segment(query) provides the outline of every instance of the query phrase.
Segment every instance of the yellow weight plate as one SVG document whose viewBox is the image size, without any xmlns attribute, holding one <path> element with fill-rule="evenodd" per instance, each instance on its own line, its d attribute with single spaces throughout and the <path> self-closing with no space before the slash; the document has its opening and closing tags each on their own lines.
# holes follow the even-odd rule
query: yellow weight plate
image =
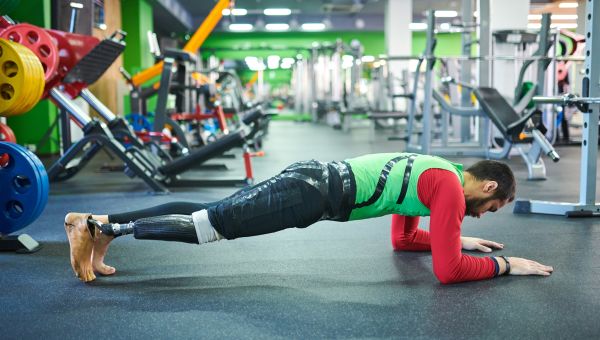
<svg viewBox="0 0 600 340">
<path fill-rule="evenodd" d="M 25 50 L 22 55 L 25 61 L 29 64 L 31 72 L 26 77 L 27 81 L 31 83 L 31 87 L 27 86 L 29 94 L 27 98 L 24 102 L 24 106 L 22 109 L 23 113 L 30 111 L 33 107 L 39 100 L 43 91 L 43 85 L 45 85 L 43 68 L 39 60 L 36 55 L 27 48 L 23 46 L 20 46 Z"/>
<path fill-rule="evenodd" d="M 15 107 L 18 107 L 19 103 L 18 101 L 21 99 L 20 92 L 24 85 L 25 75 L 26 71 L 25 66 L 19 56 L 15 51 L 14 47 L 7 40 L 0 40 L 0 47 L 2 50 L 2 54 L 0 58 L 0 114 L 7 114 L 12 115 Z"/>
<path fill-rule="evenodd" d="M 18 94 L 17 90 L 15 90 L 13 85 L 19 82 L 23 69 L 22 65 L 19 66 L 20 61 L 15 61 L 15 57 L 13 49 L 7 42 L 2 45 L 2 57 L 0 60 L 0 99 L 2 102 L 0 108 L 1 112 L 12 115 L 12 110 L 15 105 Z"/>
<path fill-rule="evenodd" d="M 26 51 L 27 58 L 32 68 L 31 76 L 32 78 L 31 85 L 32 83 L 31 92 L 30 90 L 31 96 L 29 101 L 24 111 L 27 112 L 31 110 L 37 103 L 40 99 L 44 89 L 45 83 L 45 77 L 43 67 L 38 57 L 30 50 L 26 47 L 22 46 Z"/>
<path fill-rule="evenodd" d="M 31 91 L 32 95 L 28 106 L 25 108 L 25 112 L 29 111 L 38 103 L 42 96 L 45 83 L 44 77 L 43 68 L 39 60 L 36 59 L 31 61 L 34 63 L 34 68 L 36 71 L 34 75 L 34 82 L 33 80 L 34 86 Z"/>
<path fill-rule="evenodd" d="M 28 112 L 38 102 L 42 95 L 45 84 L 43 67 L 35 54 L 26 47 L 17 43 L 0 38 L 0 47 L 2 51 L 0 58 L 0 115 L 12 116 Z"/>
<path fill-rule="evenodd" d="M 24 52 L 20 49 L 20 45 L 11 42 L 11 47 L 13 48 L 19 59 L 20 71 L 22 74 L 23 80 L 22 87 L 14 86 L 15 90 L 15 103 L 12 107 L 11 111 L 11 115 L 16 115 L 23 110 L 24 106 L 26 105 L 26 101 L 29 96 L 28 83 L 31 72 L 31 68 L 29 64 L 22 53 Z"/>
<path fill-rule="evenodd" d="M 23 72 L 23 88 L 15 87 L 16 103 L 12 110 L 12 115 L 17 115 L 24 110 L 27 103 L 29 99 L 29 89 L 31 85 L 31 66 L 23 53 L 23 51 L 18 44 L 14 44 L 12 46 L 19 57 L 21 62 L 20 64 L 23 65 L 23 70 L 20 72 Z"/>
<path fill-rule="evenodd" d="M 31 66 L 26 57 L 26 52 L 24 52 L 20 45 L 12 42 L 10 44 L 14 52 L 19 60 L 17 63 L 21 69 L 19 71 L 22 75 L 22 85 L 20 88 L 16 83 L 14 87 L 15 91 L 15 102 L 11 109 L 11 115 L 16 115 L 23 111 L 29 99 L 30 93 L 31 80 L 30 78 L 32 70 Z M 4 69 L 5 63 L 2 63 L 3 71 Z M 10 78 L 9 81 L 10 84 Z"/>
<path fill-rule="evenodd" d="M 35 79 L 36 70 L 31 58 L 32 54 L 30 50 L 24 46 L 19 44 L 16 44 L 15 48 L 22 60 L 28 71 L 25 75 L 25 82 L 24 87 L 21 94 L 23 96 L 21 103 L 15 113 L 15 114 L 19 114 L 26 113 L 31 105 L 31 103 L 34 99 L 34 96 L 36 91 L 37 83 Z"/>
</svg>

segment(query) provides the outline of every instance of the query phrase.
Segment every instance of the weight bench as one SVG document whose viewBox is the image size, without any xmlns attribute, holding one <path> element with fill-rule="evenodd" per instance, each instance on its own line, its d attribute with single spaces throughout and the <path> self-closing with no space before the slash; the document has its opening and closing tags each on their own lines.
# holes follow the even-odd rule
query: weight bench
<svg viewBox="0 0 600 340">
<path fill-rule="evenodd" d="M 527 127 L 529 120 L 535 112 L 534 110 L 527 112 L 523 115 L 519 115 L 517 112 L 495 88 L 485 87 L 475 88 L 473 92 L 478 101 L 480 108 L 493 123 L 505 139 L 505 147 L 508 155 L 509 148 L 514 144 L 516 144 L 521 155 L 527 164 L 529 175 L 528 179 L 533 180 L 545 179 L 545 167 L 541 155 L 542 152 L 555 162 L 560 160 L 559 156 L 541 131 L 534 127 Z M 520 144 L 530 143 L 530 147 L 528 151 L 524 151 Z M 526 135 L 525 139 L 522 134 Z"/>
<path fill-rule="evenodd" d="M 408 119 L 408 115 L 406 112 L 396 111 L 379 111 L 375 112 L 370 112 L 367 114 L 367 118 L 372 120 L 379 119 Z"/>
<path fill-rule="evenodd" d="M 512 142 L 517 142 L 521 140 L 520 135 L 524 129 L 527 122 L 535 112 L 533 110 L 521 116 L 514 109 L 499 92 L 495 88 L 485 87 L 481 87 L 474 89 L 474 94 L 478 101 L 481 109 L 482 109 L 506 139 Z"/>
</svg>

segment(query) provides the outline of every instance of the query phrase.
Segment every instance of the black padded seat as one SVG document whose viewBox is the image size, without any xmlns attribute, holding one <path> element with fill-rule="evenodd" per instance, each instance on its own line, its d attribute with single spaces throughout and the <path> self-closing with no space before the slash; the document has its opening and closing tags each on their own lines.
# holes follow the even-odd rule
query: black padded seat
<svg viewBox="0 0 600 340">
<path fill-rule="evenodd" d="M 522 116 L 518 114 L 510 104 L 506 100 L 495 88 L 485 87 L 479 87 L 474 90 L 474 94 L 478 101 L 481 108 L 487 115 L 504 136 L 506 138 L 512 141 L 519 141 L 519 135 L 523 130 L 526 122 L 534 112 L 533 110 L 527 114 Z"/>
<path fill-rule="evenodd" d="M 389 112 L 384 111 L 380 111 L 378 112 L 372 112 L 368 113 L 367 117 L 370 119 L 386 119 L 390 118 L 395 119 L 408 118 L 408 114 L 404 112 L 394 111 L 387 111 Z"/>
<path fill-rule="evenodd" d="M 125 47 L 125 43 L 122 41 L 116 41 L 112 39 L 105 39 L 98 44 L 73 67 L 64 78 L 64 83 L 82 82 L 89 85 L 93 84 L 110 67 L 123 51 Z"/>
<path fill-rule="evenodd" d="M 249 125 L 259 120 L 260 119 L 267 117 L 266 116 L 263 112 L 261 107 L 257 107 L 246 111 L 241 114 L 243 124 Z"/>
</svg>

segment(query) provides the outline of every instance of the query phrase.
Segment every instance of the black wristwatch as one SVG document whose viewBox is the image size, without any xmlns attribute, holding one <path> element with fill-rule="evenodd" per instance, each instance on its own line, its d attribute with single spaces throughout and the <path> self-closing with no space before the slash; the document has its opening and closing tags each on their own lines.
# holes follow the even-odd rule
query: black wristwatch
<svg viewBox="0 0 600 340">
<path fill-rule="evenodd" d="M 503 255 L 499 256 L 501 258 L 505 261 L 506 265 L 506 269 L 504 273 L 501 275 L 509 275 L 510 273 L 511 268 L 509 260 Z"/>
</svg>

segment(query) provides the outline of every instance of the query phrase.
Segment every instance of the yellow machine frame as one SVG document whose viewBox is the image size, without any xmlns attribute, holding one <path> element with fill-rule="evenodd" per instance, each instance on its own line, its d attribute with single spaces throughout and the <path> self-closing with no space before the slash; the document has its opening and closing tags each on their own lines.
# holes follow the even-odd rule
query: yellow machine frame
<svg viewBox="0 0 600 340">
<path fill-rule="evenodd" d="M 234 5 L 232 0 L 220 0 L 211 11 L 184 47 L 183 50 L 189 53 L 196 53 L 206 39 L 216 26 L 222 17 L 223 10 Z M 132 82 L 135 86 L 139 86 L 161 74 L 163 66 L 163 62 L 162 61 L 142 71 L 132 77 Z"/>
</svg>

